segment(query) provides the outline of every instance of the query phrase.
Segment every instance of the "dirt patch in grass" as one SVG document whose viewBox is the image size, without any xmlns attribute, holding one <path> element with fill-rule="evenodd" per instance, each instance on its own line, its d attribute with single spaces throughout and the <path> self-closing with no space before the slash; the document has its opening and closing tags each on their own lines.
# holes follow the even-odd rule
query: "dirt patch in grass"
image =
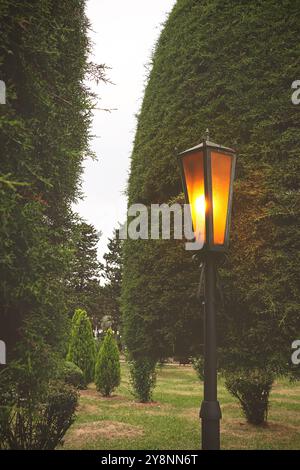
<svg viewBox="0 0 300 470">
<path fill-rule="evenodd" d="M 129 413 L 132 408 L 136 411 L 140 411 L 146 415 L 169 415 L 169 411 L 172 407 L 168 404 L 161 404 L 157 402 L 142 403 L 130 400 L 126 400 L 128 402 L 114 403 L 110 406 L 114 409 L 127 409 Z"/>
<path fill-rule="evenodd" d="M 185 410 L 184 411 L 181 415 L 182 417 L 193 420 L 199 420 L 199 407 L 197 408 L 189 408 Z"/>
<path fill-rule="evenodd" d="M 148 409 L 149 408 L 155 408 L 168 407 L 168 405 L 162 404 L 160 402 L 156 402 L 156 401 L 142 403 L 142 402 L 135 401 L 129 398 L 119 396 L 115 398 L 119 398 L 118 402 L 112 402 L 112 407 L 115 408 L 120 408 L 126 406 L 131 407 L 144 408 Z"/>
<path fill-rule="evenodd" d="M 171 405 L 160 404 L 159 402 L 154 402 L 142 403 L 133 401 L 130 403 L 130 407 L 134 407 L 137 410 L 141 410 L 143 414 L 147 415 L 166 416 L 170 414 L 170 411 Z"/>
<path fill-rule="evenodd" d="M 184 396 L 190 396 L 197 397 L 197 396 L 201 397 L 201 390 L 194 388 L 196 389 L 192 389 L 192 388 L 188 390 L 168 389 L 164 389 L 164 393 L 169 395 Z"/>
<path fill-rule="evenodd" d="M 87 390 L 82 390 L 80 391 L 80 395 L 81 397 L 94 398 L 100 398 L 101 396 L 97 391 L 96 389 L 85 389 Z"/>
<path fill-rule="evenodd" d="M 91 402 L 81 402 L 78 407 L 77 411 L 78 413 L 87 414 L 96 414 L 100 412 L 99 408 L 95 403 Z"/>
<path fill-rule="evenodd" d="M 165 412 L 161 410 L 154 410 L 148 409 L 143 412 L 144 415 L 149 416 L 165 416 L 169 417 L 170 416 L 169 413 Z"/>
<path fill-rule="evenodd" d="M 300 410 L 300 398 L 298 399 L 288 399 L 284 396 L 280 398 L 278 397 L 271 397 L 270 403 L 275 402 L 286 404 L 298 404 L 299 406 L 299 412 Z"/>
<path fill-rule="evenodd" d="M 161 406 L 162 405 L 158 402 L 153 401 L 149 402 L 144 402 L 146 403 L 141 402 L 133 401 L 129 403 L 131 404 L 130 405 L 138 407 L 147 408 L 156 407 L 160 408 Z"/>
<path fill-rule="evenodd" d="M 270 409 L 269 416 L 277 420 L 277 419 L 283 422 L 288 422 L 293 424 L 297 423 L 298 425 L 298 433 L 300 433 L 299 423 L 300 419 L 300 409 L 299 411 L 293 410 L 289 410 L 285 408 L 276 408 L 271 405 Z"/>
<path fill-rule="evenodd" d="M 250 443 L 258 440 L 265 443 L 274 444 L 288 442 L 291 436 L 299 431 L 297 426 L 290 424 L 285 424 L 269 421 L 265 426 L 254 426 L 240 419 L 226 418 L 221 420 L 221 433 L 224 437 L 233 439 L 233 442 L 226 448 L 235 449 L 239 449 L 244 447 L 242 442 L 247 442 L 246 448 L 251 448 Z"/>
<path fill-rule="evenodd" d="M 222 410 L 235 409 L 239 409 L 241 408 L 239 404 L 240 403 L 231 402 L 229 403 L 222 403 L 221 406 Z"/>
<path fill-rule="evenodd" d="M 102 400 L 112 401 L 115 400 L 123 399 L 124 398 L 119 395 L 111 395 L 107 397 L 102 396 L 100 392 L 99 393 L 96 389 L 88 388 L 90 389 L 83 390 L 80 392 L 80 396 L 84 398 L 86 398 Z"/>
<path fill-rule="evenodd" d="M 160 370 L 164 372 L 169 372 L 169 371 L 173 373 L 175 368 L 176 372 L 176 373 L 180 373 L 180 371 L 192 371 L 193 369 L 191 364 L 184 364 L 172 363 L 168 363 L 163 366 L 162 366 Z"/>
<path fill-rule="evenodd" d="M 299 401 L 300 399 L 300 389 L 296 388 L 291 388 L 291 389 L 279 387 L 277 388 L 278 387 L 274 388 L 273 387 L 273 392 L 277 395 L 282 395 L 285 397 L 289 396 L 294 397 L 299 397 Z"/>
<path fill-rule="evenodd" d="M 227 417 L 231 410 L 240 409 L 239 404 L 235 403 L 227 403 L 221 406 L 224 413 L 221 422 L 221 431 L 222 439 L 226 440 L 226 449 L 234 449 L 255 448 L 258 441 L 268 445 L 276 445 L 278 442 L 283 443 L 288 443 L 292 435 L 294 435 L 300 432 L 299 427 L 296 423 L 284 423 L 270 420 L 265 426 L 255 426 L 248 423 L 242 417 L 230 418 Z M 189 408 L 180 413 L 180 416 L 189 420 L 196 422 L 199 420 L 199 408 Z M 274 418 L 276 421 L 277 413 L 273 413 Z M 283 410 L 283 414 L 286 414 L 286 410 Z"/>
<path fill-rule="evenodd" d="M 88 423 L 84 423 L 78 426 L 73 427 L 68 433 L 65 440 L 65 445 L 74 448 L 80 448 L 85 445 L 89 441 L 94 441 L 102 438 L 109 439 L 131 438 L 135 438 L 143 435 L 144 432 L 141 426 L 136 426 L 121 422 L 104 420 L 102 421 L 97 421 Z"/>
</svg>

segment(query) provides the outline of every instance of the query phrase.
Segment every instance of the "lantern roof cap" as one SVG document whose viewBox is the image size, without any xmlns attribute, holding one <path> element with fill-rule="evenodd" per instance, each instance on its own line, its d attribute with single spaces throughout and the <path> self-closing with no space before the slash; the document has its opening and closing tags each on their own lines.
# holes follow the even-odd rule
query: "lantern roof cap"
<svg viewBox="0 0 300 470">
<path fill-rule="evenodd" d="M 236 151 L 231 148 L 223 146 L 224 145 L 217 144 L 208 140 L 206 140 L 193 147 L 183 151 L 178 154 L 178 156 L 184 155 L 184 154 L 192 152 L 203 149 L 205 147 L 216 148 L 214 149 L 222 150 L 226 152 L 235 153 L 235 152 Z"/>
</svg>

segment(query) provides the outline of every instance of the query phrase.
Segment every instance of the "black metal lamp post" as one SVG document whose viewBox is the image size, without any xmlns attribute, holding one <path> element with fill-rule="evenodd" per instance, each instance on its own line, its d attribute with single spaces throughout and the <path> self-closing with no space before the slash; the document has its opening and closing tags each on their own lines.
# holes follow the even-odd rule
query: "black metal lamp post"
<svg viewBox="0 0 300 470">
<path fill-rule="evenodd" d="M 220 426 L 221 412 L 219 403 L 217 399 L 217 349 L 216 326 L 216 261 L 218 254 L 224 252 L 228 248 L 232 198 L 236 156 L 234 150 L 211 142 L 206 138 L 202 143 L 179 154 L 179 159 L 183 185 L 186 201 L 190 206 L 191 215 L 196 242 L 201 250 L 205 273 L 205 313 L 204 336 L 204 399 L 201 406 L 200 413 L 202 424 L 202 450 L 218 450 L 220 446 Z"/>
</svg>

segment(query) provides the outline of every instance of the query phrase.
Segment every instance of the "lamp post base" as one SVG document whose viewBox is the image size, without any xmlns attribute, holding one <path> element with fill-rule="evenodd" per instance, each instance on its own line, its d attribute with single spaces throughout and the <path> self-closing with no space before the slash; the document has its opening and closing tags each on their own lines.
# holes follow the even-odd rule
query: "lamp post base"
<svg viewBox="0 0 300 470">
<path fill-rule="evenodd" d="M 200 414 L 201 422 L 202 450 L 220 450 L 220 420 L 222 416 L 220 406 L 218 401 L 206 401 L 204 400 L 201 405 Z"/>
</svg>

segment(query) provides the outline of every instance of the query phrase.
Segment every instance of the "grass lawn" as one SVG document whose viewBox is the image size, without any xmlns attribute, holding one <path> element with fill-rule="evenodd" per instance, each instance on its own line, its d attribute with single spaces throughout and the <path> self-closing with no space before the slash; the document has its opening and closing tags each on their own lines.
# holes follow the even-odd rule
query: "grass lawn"
<svg viewBox="0 0 300 470">
<path fill-rule="evenodd" d="M 198 449 L 200 444 L 198 413 L 204 387 L 199 382 L 194 371 L 190 366 L 165 365 L 158 373 L 157 386 L 154 393 L 154 402 L 150 404 L 136 403 L 131 395 L 127 365 L 122 364 L 122 383 L 111 398 L 102 398 L 93 385 L 81 393 L 80 402 L 76 421 L 66 435 L 64 449 L 127 450 L 131 449 L 156 450 Z M 255 427 L 247 424 L 241 413 L 238 403 L 226 390 L 222 382 L 219 383 L 219 396 L 223 417 L 221 423 L 221 445 L 223 449 L 300 449 L 300 383 L 292 384 L 284 379 L 275 383 L 272 391 L 268 425 L 264 427 Z"/>
</svg>

